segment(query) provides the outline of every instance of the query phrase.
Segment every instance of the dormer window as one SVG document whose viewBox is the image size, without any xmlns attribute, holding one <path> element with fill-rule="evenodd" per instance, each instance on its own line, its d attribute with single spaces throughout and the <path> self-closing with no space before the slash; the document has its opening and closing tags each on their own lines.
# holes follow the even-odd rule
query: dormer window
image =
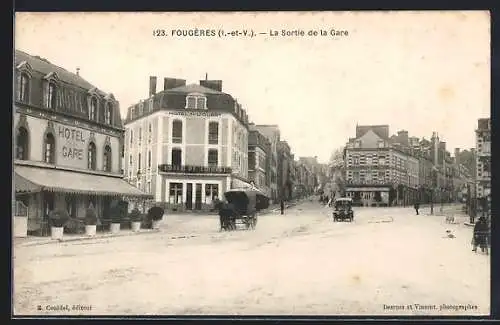
<svg viewBox="0 0 500 325">
<path fill-rule="evenodd" d="M 95 121 L 97 116 L 97 109 L 98 103 L 97 98 L 93 96 L 90 101 L 89 115 L 89 119 Z"/>
<path fill-rule="evenodd" d="M 112 104 L 111 102 L 107 102 L 105 108 L 105 123 L 108 124 L 112 124 Z"/>
<path fill-rule="evenodd" d="M 189 94 L 186 98 L 186 109 L 207 109 L 206 103 L 206 99 L 207 100 L 205 96 L 201 94 Z"/>
<path fill-rule="evenodd" d="M 56 109 L 56 102 L 57 88 L 55 83 L 54 82 L 50 82 L 48 87 L 47 100 L 46 106 L 47 108 Z"/>
<path fill-rule="evenodd" d="M 28 103 L 29 103 L 29 95 L 30 79 L 27 73 L 21 73 L 19 81 L 18 89 L 18 98 L 21 102 Z"/>
</svg>

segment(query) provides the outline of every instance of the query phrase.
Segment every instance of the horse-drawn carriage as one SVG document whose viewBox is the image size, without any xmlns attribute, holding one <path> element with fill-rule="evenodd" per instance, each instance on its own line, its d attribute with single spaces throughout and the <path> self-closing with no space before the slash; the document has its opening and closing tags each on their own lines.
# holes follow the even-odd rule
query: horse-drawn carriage
<svg viewBox="0 0 500 325">
<path fill-rule="evenodd" d="M 257 216 L 258 212 L 269 207 L 269 198 L 261 192 L 254 190 L 233 189 L 226 192 L 224 195 L 227 202 L 219 204 L 220 228 L 222 230 L 236 230 L 238 224 L 242 225 L 247 229 L 255 229 L 257 222 Z"/>
<path fill-rule="evenodd" d="M 352 222 L 354 217 L 354 214 L 352 208 L 352 199 L 350 198 L 336 198 L 333 204 L 334 208 L 333 215 L 333 221 L 347 221 Z"/>
</svg>

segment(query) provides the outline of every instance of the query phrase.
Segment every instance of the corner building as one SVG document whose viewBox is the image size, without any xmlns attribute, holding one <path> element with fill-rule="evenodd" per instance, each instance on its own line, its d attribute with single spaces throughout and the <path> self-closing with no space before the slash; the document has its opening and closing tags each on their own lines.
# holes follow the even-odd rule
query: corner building
<svg viewBox="0 0 500 325">
<path fill-rule="evenodd" d="M 146 198 L 150 196 L 126 183 L 122 177 L 121 157 L 124 131 L 121 120 L 119 106 L 113 95 L 103 92 L 82 78 L 78 72 L 72 73 L 51 63 L 45 59 L 16 50 L 14 72 L 14 171 L 14 178 L 16 207 L 23 206 L 28 217 L 27 232 L 48 232 L 48 213 L 55 209 L 66 209 L 72 218 L 82 218 L 91 202 L 96 209 L 99 220 L 109 219 L 108 211 L 112 200 L 118 198 Z"/>
<path fill-rule="evenodd" d="M 200 210 L 211 209 L 214 198 L 221 198 L 224 192 L 232 188 L 251 187 L 248 178 L 248 117 L 246 112 L 232 96 L 222 92 L 222 80 L 201 80 L 199 84 L 186 84 L 186 79 L 164 78 L 163 91 L 157 92 L 157 77 L 150 77 L 149 98 L 129 107 L 125 124 L 125 177 L 132 184 L 145 191 L 154 195 L 155 201 L 163 203 L 166 209 L 171 211 Z"/>
</svg>

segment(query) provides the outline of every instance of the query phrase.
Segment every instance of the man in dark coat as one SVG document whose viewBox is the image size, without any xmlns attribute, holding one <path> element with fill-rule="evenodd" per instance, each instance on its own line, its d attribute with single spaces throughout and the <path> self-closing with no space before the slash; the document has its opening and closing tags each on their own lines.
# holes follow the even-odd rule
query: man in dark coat
<svg viewBox="0 0 500 325">
<path fill-rule="evenodd" d="M 285 205 L 283 198 L 280 202 L 281 215 L 285 214 L 284 213 Z"/>
<path fill-rule="evenodd" d="M 417 200 L 414 205 L 414 208 L 416 212 L 416 215 L 419 215 L 419 203 Z"/>
<path fill-rule="evenodd" d="M 484 252 L 488 255 L 488 242 L 487 244 L 488 232 L 489 228 L 485 217 L 481 216 L 474 226 L 473 237 L 473 251 L 476 252 L 478 246 L 480 247 L 482 252 Z"/>
</svg>

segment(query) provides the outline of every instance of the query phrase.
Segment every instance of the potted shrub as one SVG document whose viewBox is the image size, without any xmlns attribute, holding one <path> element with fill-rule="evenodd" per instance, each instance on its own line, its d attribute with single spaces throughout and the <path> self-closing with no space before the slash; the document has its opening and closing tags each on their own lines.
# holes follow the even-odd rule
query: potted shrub
<svg viewBox="0 0 500 325">
<path fill-rule="evenodd" d="M 150 208 L 147 215 L 149 220 L 153 221 L 152 222 L 152 229 L 159 229 L 160 221 L 162 220 L 164 213 L 164 209 L 160 207 L 155 206 L 155 207 Z"/>
<path fill-rule="evenodd" d="M 131 227 L 133 232 L 137 232 L 139 231 L 141 227 L 142 215 L 138 209 L 136 208 L 134 208 L 131 212 L 129 216 L 131 221 Z"/>
<path fill-rule="evenodd" d="M 91 236 L 95 236 L 96 234 L 97 220 L 97 215 L 95 210 L 91 203 L 89 207 L 86 211 L 84 222 L 85 220 L 85 231 L 86 235 Z"/>
<path fill-rule="evenodd" d="M 119 205 L 118 204 L 110 208 L 111 216 L 111 222 L 110 229 L 111 233 L 115 234 L 119 232 L 122 218 L 121 210 Z"/>
<path fill-rule="evenodd" d="M 61 240 L 62 240 L 63 236 L 64 228 L 65 225 L 69 219 L 69 215 L 67 211 L 63 209 L 58 209 L 51 211 L 49 214 L 50 223 L 51 227 L 51 235 L 52 239 Z"/>
</svg>

